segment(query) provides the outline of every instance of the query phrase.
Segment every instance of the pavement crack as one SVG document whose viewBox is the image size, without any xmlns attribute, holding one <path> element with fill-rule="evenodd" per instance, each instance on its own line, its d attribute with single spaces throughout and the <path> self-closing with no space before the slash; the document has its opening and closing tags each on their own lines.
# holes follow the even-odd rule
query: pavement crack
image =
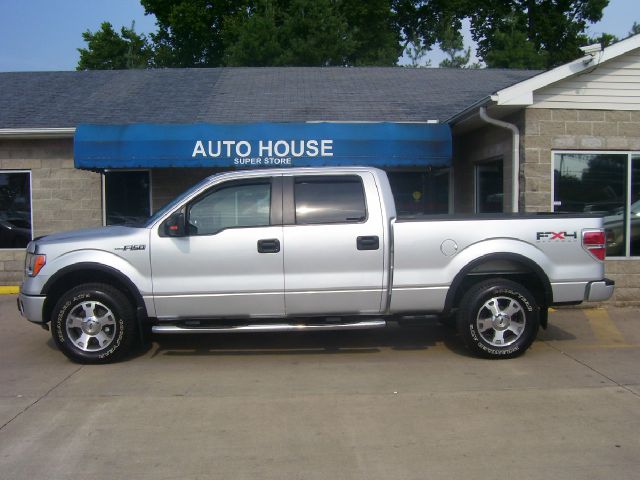
<svg viewBox="0 0 640 480">
<path fill-rule="evenodd" d="M 562 355 L 587 368 L 598 375 L 608 380 L 614 384 L 630 393 L 636 397 L 640 398 L 640 393 L 636 392 L 625 385 L 617 381 L 596 369 L 585 362 L 573 356 L 567 352 L 553 345 L 550 342 L 546 341 L 544 343 L 548 346 Z"/>
<path fill-rule="evenodd" d="M 52 387 L 42 395 L 6 422 L 0 426 L 0 433 L 10 424 L 15 420 L 33 407 L 46 397 L 52 392 L 69 379 L 82 369 L 84 366 L 81 365 Z"/>
</svg>

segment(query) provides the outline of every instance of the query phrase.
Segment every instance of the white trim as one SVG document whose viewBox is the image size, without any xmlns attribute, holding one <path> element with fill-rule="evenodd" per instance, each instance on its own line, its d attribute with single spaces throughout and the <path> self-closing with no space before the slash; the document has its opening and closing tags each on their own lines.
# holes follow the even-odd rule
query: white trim
<svg viewBox="0 0 640 480">
<path fill-rule="evenodd" d="M 542 73 L 524 81 L 498 91 L 490 98 L 499 105 L 514 105 L 525 106 L 533 104 L 533 92 L 551 84 L 593 68 L 603 63 L 640 47 L 640 33 L 614 44 L 597 53 L 587 55 L 568 63 Z"/>
<path fill-rule="evenodd" d="M 32 128 L 22 129 L 18 128 L 0 129 L 0 137 L 19 138 L 70 138 L 74 136 L 76 129 L 75 127 L 70 127 L 68 128 Z"/>
</svg>

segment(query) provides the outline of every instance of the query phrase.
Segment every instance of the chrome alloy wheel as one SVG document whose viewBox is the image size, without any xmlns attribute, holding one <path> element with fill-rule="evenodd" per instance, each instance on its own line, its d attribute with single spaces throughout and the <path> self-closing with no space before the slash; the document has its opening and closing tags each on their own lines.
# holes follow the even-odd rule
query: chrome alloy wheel
<svg viewBox="0 0 640 480">
<path fill-rule="evenodd" d="M 478 331 L 483 340 L 495 347 L 502 347 L 510 345 L 517 341 L 522 335 L 525 329 L 526 323 L 526 315 L 520 302 L 512 298 L 504 296 L 493 297 L 486 301 L 479 310 L 476 319 L 476 323 Z"/>
<path fill-rule="evenodd" d="M 105 349 L 114 341 L 116 329 L 116 321 L 113 312 L 101 302 L 93 301 L 84 301 L 72 308 L 66 318 L 66 333 L 73 344 L 78 348 L 87 352 L 91 352 Z"/>
</svg>

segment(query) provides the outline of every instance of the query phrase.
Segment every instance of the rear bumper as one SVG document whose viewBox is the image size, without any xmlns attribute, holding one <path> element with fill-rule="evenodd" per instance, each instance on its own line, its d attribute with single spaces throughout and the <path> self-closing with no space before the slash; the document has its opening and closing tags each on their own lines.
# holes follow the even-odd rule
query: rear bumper
<svg viewBox="0 0 640 480">
<path fill-rule="evenodd" d="M 44 296 L 33 296 L 20 293 L 17 299 L 18 308 L 21 315 L 31 322 L 40 324 L 44 323 L 43 316 L 43 308 L 46 297 Z"/>
<path fill-rule="evenodd" d="M 604 280 L 596 282 L 592 282 L 588 284 L 585 297 L 586 301 L 594 302 L 598 302 L 608 300 L 613 294 L 615 283 L 614 281 L 606 278 Z"/>
</svg>

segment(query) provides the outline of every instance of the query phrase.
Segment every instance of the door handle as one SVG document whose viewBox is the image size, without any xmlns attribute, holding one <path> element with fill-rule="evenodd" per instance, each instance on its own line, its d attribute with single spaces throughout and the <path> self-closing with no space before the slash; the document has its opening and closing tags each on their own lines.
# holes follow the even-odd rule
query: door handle
<svg viewBox="0 0 640 480">
<path fill-rule="evenodd" d="M 258 240 L 257 245 L 257 251 L 260 253 L 278 253 L 280 250 L 280 241 L 277 239 L 261 239 L 263 240 Z"/>
<path fill-rule="evenodd" d="M 357 250 L 379 250 L 379 236 L 357 236 Z"/>
</svg>

